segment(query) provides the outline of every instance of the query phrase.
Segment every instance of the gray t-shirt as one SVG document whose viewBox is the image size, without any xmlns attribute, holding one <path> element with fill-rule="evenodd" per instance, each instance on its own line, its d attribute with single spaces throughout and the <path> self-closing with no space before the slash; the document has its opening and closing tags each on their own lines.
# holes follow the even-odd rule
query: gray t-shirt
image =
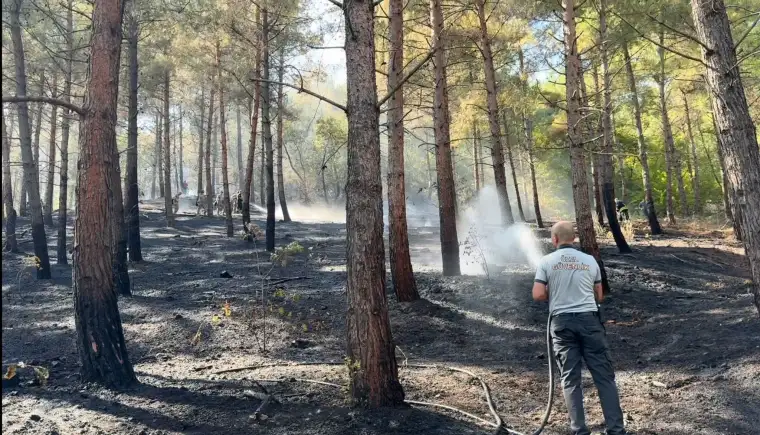
<svg viewBox="0 0 760 435">
<path fill-rule="evenodd" d="M 548 285 L 550 311 L 553 315 L 565 313 L 592 312 L 598 310 L 594 295 L 594 285 L 601 282 L 601 275 L 599 266 L 594 258 L 568 245 L 563 245 L 554 252 L 543 257 L 536 271 L 535 281 Z"/>
</svg>

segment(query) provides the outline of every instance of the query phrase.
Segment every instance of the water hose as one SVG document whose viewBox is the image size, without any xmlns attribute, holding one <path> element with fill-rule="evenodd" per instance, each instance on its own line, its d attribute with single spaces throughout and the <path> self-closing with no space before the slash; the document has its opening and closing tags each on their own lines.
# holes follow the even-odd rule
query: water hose
<svg viewBox="0 0 760 435">
<path fill-rule="evenodd" d="M 553 357 L 552 359 L 553 352 L 551 334 L 551 323 L 552 315 L 550 314 L 547 320 L 546 333 L 547 358 L 549 363 L 549 395 L 542 421 L 537 430 L 532 433 L 532 435 L 540 435 L 546 427 L 548 420 L 550 416 L 554 398 L 554 382 Z M 494 435 L 497 435 L 506 433 L 514 435 L 528 435 L 523 433 L 507 428 L 502 425 L 496 431 Z"/>
</svg>

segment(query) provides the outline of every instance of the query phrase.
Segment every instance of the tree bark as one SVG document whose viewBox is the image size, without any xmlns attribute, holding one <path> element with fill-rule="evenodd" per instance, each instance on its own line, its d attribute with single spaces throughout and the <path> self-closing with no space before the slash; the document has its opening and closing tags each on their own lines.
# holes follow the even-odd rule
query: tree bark
<svg viewBox="0 0 760 435">
<path fill-rule="evenodd" d="M 259 202 L 260 206 L 265 207 L 266 205 L 265 181 L 266 179 L 266 148 L 263 143 L 263 115 L 262 117 L 262 134 L 260 135 L 262 140 L 261 153 L 259 158 L 260 162 L 260 166 L 259 168 L 260 172 L 259 181 Z M 260 87 L 260 93 L 262 88 Z"/>
<path fill-rule="evenodd" d="M 683 94 L 683 95 L 687 132 L 690 145 L 692 164 L 693 164 L 692 181 L 692 187 L 694 198 L 694 205 L 693 210 L 695 214 L 701 213 L 702 207 L 700 193 L 700 181 L 699 164 L 695 138 L 694 137 L 692 126 L 690 110 L 686 93 Z"/>
<path fill-rule="evenodd" d="M 642 176 L 645 193 L 644 205 L 651 233 L 656 236 L 663 233 L 657 217 L 654 203 L 650 169 L 648 163 L 648 147 L 644 136 L 641 118 L 641 110 L 637 90 L 636 81 L 626 40 L 622 45 L 624 57 L 624 62 L 628 78 L 629 88 L 632 95 L 632 100 L 634 111 L 634 117 L 637 134 L 637 140 L 639 152 L 639 158 L 642 168 Z"/>
<path fill-rule="evenodd" d="M 213 216 L 213 205 L 215 194 L 212 184 L 211 165 L 211 158 L 212 132 L 214 117 L 214 99 L 216 90 L 216 86 L 212 77 L 209 105 L 208 127 L 206 133 L 205 164 L 206 213 L 209 217 Z"/>
<path fill-rule="evenodd" d="M 139 25 L 133 9 L 129 13 L 128 34 L 128 50 L 129 68 L 128 135 L 126 193 L 127 197 L 125 205 L 125 223 L 127 227 L 127 239 L 129 259 L 132 263 L 142 261 L 140 230 L 139 205 L 138 162 L 138 129 L 137 125 L 138 115 L 138 80 L 139 68 L 138 59 Z M 135 0 L 129 2 L 130 8 L 135 8 Z"/>
<path fill-rule="evenodd" d="M 162 127 L 160 110 L 157 108 L 154 122 L 155 128 L 154 162 L 153 163 L 151 179 L 151 199 L 156 199 L 157 180 L 159 176 L 160 158 L 160 152 L 162 137 Z"/>
<path fill-rule="evenodd" d="M 250 134 L 248 150 L 245 181 L 243 189 L 243 203 L 242 218 L 245 229 L 250 222 L 250 214 L 251 204 L 255 199 L 253 193 L 255 189 L 253 177 L 258 123 L 261 92 L 261 83 L 257 81 L 254 82 L 254 95 L 252 108 L 250 112 Z M 260 44 L 257 43 L 255 50 L 254 79 L 259 79 L 261 70 L 261 53 Z M 256 27 L 260 22 L 260 9 L 257 5 L 255 15 Z"/>
<path fill-rule="evenodd" d="M 403 67 L 404 59 L 403 52 L 404 48 L 403 21 L 403 0 L 389 0 L 389 26 L 388 33 L 389 41 L 388 78 L 387 83 L 388 93 L 395 89 L 388 102 L 387 118 L 389 139 L 388 146 L 388 207 L 390 264 L 393 286 L 397 299 L 402 302 L 408 302 L 420 299 L 413 272 L 409 248 L 406 208 L 404 155 L 404 104 L 402 79 L 404 74 Z"/>
<path fill-rule="evenodd" d="M 157 173 L 159 193 L 160 198 L 165 198 L 164 169 L 164 155 L 167 151 L 164 146 L 164 123 L 165 119 L 168 119 L 169 114 L 164 110 L 157 108 L 158 113 L 159 133 L 157 139 Z"/>
<path fill-rule="evenodd" d="M 12 182 L 10 164 L 10 145 L 9 132 L 6 127 L 4 110 L 0 114 L 2 122 L 2 197 L 5 216 L 5 240 L 4 251 L 11 252 L 18 252 L 18 247 L 15 229 L 16 225 L 16 213 L 13 203 L 13 197 Z"/>
<path fill-rule="evenodd" d="M 39 181 L 37 169 L 37 162 L 34 158 L 33 154 L 29 124 L 28 107 L 26 102 L 17 103 L 20 142 L 24 174 L 24 182 L 27 192 L 31 217 L 31 228 L 35 255 L 38 259 L 37 274 L 37 279 L 51 279 L 51 274 L 46 235 L 44 225 L 40 198 Z M 25 56 L 21 32 L 20 17 L 22 0 L 13 0 L 10 16 L 10 29 L 13 45 L 17 97 L 25 97 L 27 92 Z"/>
<path fill-rule="evenodd" d="M 120 54 L 122 31 L 121 27 L 122 5 L 120 1 L 108 2 L 96 2 L 93 9 L 90 66 L 90 72 L 85 99 L 79 147 L 77 194 L 78 198 L 75 226 L 75 239 L 73 255 L 73 279 L 77 341 L 81 363 L 82 381 L 102 383 L 111 388 L 127 387 L 137 381 L 127 354 L 117 302 L 117 294 L 114 290 L 112 244 L 114 239 L 101 237 L 112 232 L 114 213 L 112 189 L 120 187 L 118 182 L 113 186 L 115 180 L 113 168 L 116 146 L 115 128 L 117 119 L 117 98 Z"/>
<path fill-rule="evenodd" d="M 214 126 L 211 132 L 212 138 L 212 145 L 211 149 L 212 153 L 211 172 L 211 177 L 212 189 L 215 195 L 216 195 L 218 188 L 218 177 L 219 143 L 218 130 L 219 132 L 219 117 L 214 120 Z M 221 112 L 222 108 L 220 105 L 219 112 Z M 218 115 L 221 116 L 221 113 Z"/>
<path fill-rule="evenodd" d="M 611 77 L 609 71 L 607 29 L 607 0 L 599 0 L 600 29 L 602 72 L 602 81 L 604 105 L 602 109 L 603 151 L 600 158 L 602 182 L 602 191 L 605 211 L 610 230 L 620 253 L 628 253 L 632 252 L 621 230 L 617 217 L 614 184 L 614 172 L 612 158 L 614 153 L 612 121 Z"/>
<path fill-rule="evenodd" d="M 614 110 L 611 110 L 610 116 L 612 133 L 612 137 L 613 147 L 616 151 L 618 171 L 619 171 L 621 191 L 620 198 L 622 201 L 627 202 L 627 184 L 625 172 L 625 162 L 624 151 L 619 141 L 617 140 Z"/>
<path fill-rule="evenodd" d="M 111 206 L 112 233 L 113 274 L 116 291 L 120 294 L 126 296 L 132 296 L 127 263 L 127 237 L 126 228 L 124 220 L 124 212 L 121 176 L 120 154 L 117 148 L 115 136 L 115 125 L 114 128 L 114 138 L 112 150 L 111 165 L 108 169 L 111 177 L 110 185 L 113 198 Z"/>
<path fill-rule="evenodd" d="M 480 178 L 480 149 L 477 125 L 474 119 L 472 123 L 473 145 L 474 167 L 475 190 L 476 196 L 480 191 L 481 187 Z"/>
<path fill-rule="evenodd" d="M 534 161 L 533 138 L 533 121 L 531 117 L 524 113 L 522 117 L 524 126 L 524 131 L 526 147 L 528 158 L 531 181 L 533 200 L 534 212 L 538 228 L 544 228 L 540 207 Z M 519 48 L 518 55 L 521 78 L 521 83 L 523 88 L 527 94 L 528 80 L 528 75 L 525 67 L 523 51 Z"/>
<path fill-rule="evenodd" d="M 514 219 L 506 185 L 506 177 L 499 120 L 498 94 L 490 39 L 488 33 L 485 11 L 485 0 L 477 0 L 476 4 L 480 28 L 480 50 L 483 57 L 488 106 L 489 124 L 491 136 L 491 153 L 493 165 L 494 179 L 499 198 L 502 221 L 504 225 L 510 225 L 514 223 Z"/>
<path fill-rule="evenodd" d="M 224 96 L 224 83 L 222 79 L 221 56 L 220 42 L 216 41 L 216 65 L 218 82 L 217 83 L 219 94 L 220 120 L 219 128 L 221 135 L 221 161 L 223 192 L 226 232 L 227 237 L 233 237 L 234 233 L 233 226 L 231 201 L 230 196 L 228 168 L 228 149 L 226 127 L 226 118 L 225 114 L 226 110 Z"/>
<path fill-rule="evenodd" d="M 564 10 L 563 16 L 564 24 L 564 40 L 566 59 L 566 88 L 568 139 L 570 150 L 574 204 L 578 236 L 582 250 L 596 259 L 602 272 L 603 289 L 606 294 L 609 290 L 609 285 L 606 279 L 606 272 L 600 254 L 591 213 L 590 202 L 588 194 L 585 154 L 580 132 L 581 126 L 580 110 L 581 94 L 579 87 L 580 73 L 581 68 L 577 48 L 574 0 L 563 0 Z"/>
<path fill-rule="evenodd" d="M 243 165 L 242 142 L 242 126 L 240 106 L 239 103 L 236 103 L 236 120 L 237 152 L 236 179 L 239 191 L 242 191 L 244 182 L 243 173 Z"/>
<path fill-rule="evenodd" d="M 164 168 L 163 177 L 165 214 L 168 227 L 174 227 L 175 223 L 172 200 L 171 173 L 171 146 L 170 142 L 171 138 L 170 131 L 170 94 L 171 72 L 170 67 L 166 66 L 164 73 L 163 93 L 164 113 L 164 147 L 163 151 L 164 163 Z"/>
<path fill-rule="evenodd" d="M 43 208 L 43 220 L 45 225 L 52 226 L 53 222 L 52 212 L 55 181 L 55 168 L 57 148 L 56 138 L 58 121 L 57 117 L 58 109 L 58 105 L 51 105 L 51 112 L 48 155 L 46 187 Z M 57 88 L 58 75 L 54 73 L 51 88 L 51 98 L 57 98 L 58 89 Z"/>
<path fill-rule="evenodd" d="M 264 81 L 261 84 L 262 96 L 262 130 L 263 142 L 266 152 L 265 160 L 263 162 L 265 167 L 266 185 L 266 206 L 267 210 L 266 233 L 266 251 L 274 251 L 275 247 L 275 203 L 273 165 L 274 167 L 270 111 L 271 113 L 271 94 L 269 80 L 270 70 L 270 57 L 269 30 L 268 10 L 264 7 L 261 14 L 262 16 L 262 39 L 263 43 L 262 52 L 262 77 Z"/>
<path fill-rule="evenodd" d="M 664 35 L 663 30 L 660 30 L 659 37 L 660 46 L 657 47 L 657 51 L 659 60 L 659 73 L 656 78 L 659 91 L 661 117 L 662 129 L 664 141 L 666 165 L 666 211 L 669 223 L 672 225 L 676 225 L 675 212 L 675 208 L 673 196 L 673 175 L 675 164 L 674 159 L 675 149 L 671 126 L 667 109 L 665 87 L 665 69 L 664 44 Z"/>
<path fill-rule="evenodd" d="M 707 66 L 707 81 L 719 137 L 719 145 L 723 153 L 734 218 L 740 221 L 741 234 L 753 278 L 752 289 L 756 306 L 760 314 L 760 152 L 755 126 L 751 117 L 740 74 L 739 63 L 736 58 L 736 51 L 726 10 L 723 0 L 692 0 L 692 12 L 697 34 L 707 48 L 702 48 L 702 57 Z"/>
<path fill-rule="evenodd" d="M 57 236 L 57 264 L 62 265 L 68 264 L 67 234 L 68 214 L 68 206 L 69 158 L 68 154 L 72 111 L 64 107 L 62 111 L 62 118 L 59 181 L 59 205 Z M 73 18 L 73 0 L 67 0 L 66 21 L 66 49 L 69 54 L 66 59 L 63 98 L 65 102 L 70 103 L 73 79 L 73 43 L 74 39 Z"/>
<path fill-rule="evenodd" d="M 516 171 L 510 135 L 510 131 L 506 112 L 502 112 L 502 118 L 504 126 L 504 134 L 505 146 L 513 182 L 519 215 L 522 222 L 526 221 L 521 199 L 519 186 Z"/>
<path fill-rule="evenodd" d="M 288 211 L 285 193 L 283 166 L 283 150 L 284 130 L 283 117 L 285 109 L 284 104 L 283 80 L 284 70 L 284 53 L 280 49 L 278 72 L 278 79 L 280 83 L 277 92 L 277 122 L 276 126 L 277 142 L 277 174 L 278 196 L 284 222 L 292 222 Z"/>
<path fill-rule="evenodd" d="M 180 192 L 185 193 L 184 185 L 185 181 L 184 179 L 183 148 L 183 121 L 184 113 L 181 105 L 179 108 L 179 121 L 178 134 L 179 138 L 178 156 L 178 160 L 179 186 Z"/>
<path fill-rule="evenodd" d="M 204 138 L 205 102 L 205 86 L 201 85 L 201 94 L 199 106 L 200 117 L 198 125 L 199 136 L 198 143 L 197 179 L 197 206 L 205 206 L 201 203 L 202 199 L 201 196 L 204 190 L 203 173 L 204 175 Z"/>
<path fill-rule="evenodd" d="M 353 0 L 344 4 L 346 18 L 345 45 L 347 73 L 348 143 L 348 180 L 346 185 L 347 239 L 347 289 L 348 303 L 347 326 L 347 362 L 349 369 L 349 391 L 356 402 L 374 407 L 401 405 L 404 399 L 404 393 L 398 378 L 398 371 L 385 294 L 385 263 L 383 233 L 381 158 L 379 138 L 379 112 L 376 93 L 374 31 L 374 9 L 372 0 Z"/>
<path fill-rule="evenodd" d="M 588 178 L 589 195 L 593 198 L 598 224 L 603 227 L 605 225 L 601 191 L 600 172 L 600 140 L 597 139 L 592 142 L 592 149 L 586 151 L 590 165 L 590 172 L 587 172 Z M 593 119 L 590 115 L 590 102 L 588 97 L 587 88 L 585 81 L 582 61 L 579 55 L 579 63 L 581 66 L 579 73 L 579 84 L 581 95 L 579 112 L 580 120 L 581 138 L 588 138 L 601 132 L 601 116 Z M 596 66 L 592 75 L 595 86 L 595 99 L 596 105 L 601 111 L 600 94 Z M 594 127 L 594 119 L 599 119 L 598 128 Z"/>
<path fill-rule="evenodd" d="M 450 125 L 448 98 L 448 89 L 446 69 L 447 65 L 445 46 L 446 42 L 444 31 L 444 23 L 441 0 L 430 0 L 432 39 L 439 48 L 433 58 L 433 64 L 435 80 L 434 109 L 433 116 L 435 139 L 437 186 L 439 213 L 439 223 L 442 257 L 442 270 L 444 276 L 457 276 L 461 274 L 459 252 L 459 246 L 456 223 L 456 193 L 451 152 Z"/>
</svg>

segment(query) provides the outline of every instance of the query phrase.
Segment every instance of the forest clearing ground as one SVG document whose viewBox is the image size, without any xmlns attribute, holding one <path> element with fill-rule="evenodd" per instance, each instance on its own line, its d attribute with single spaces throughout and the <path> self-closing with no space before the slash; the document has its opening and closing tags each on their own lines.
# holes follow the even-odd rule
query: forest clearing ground
<svg viewBox="0 0 760 435">
<path fill-rule="evenodd" d="M 259 364 L 328 361 L 341 364 L 344 355 L 345 281 L 345 225 L 334 223 L 277 223 L 277 247 L 296 240 L 308 250 L 283 267 L 271 267 L 268 255 L 257 245 L 224 236 L 224 219 L 179 215 L 175 229 L 165 228 L 162 215 L 147 209 L 141 222 L 144 263 L 129 265 L 134 297 L 119 299 L 129 354 L 142 384 L 121 394 L 78 383 L 70 267 L 54 266 L 54 280 L 37 282 L 21 256 L 3 253 L 3 367 L 21 361 L 50 368 L 49 385 L 3 389 L 3 434 L 306 434 L 477 434 L 493 432 L 449 411 L 417 408 L 368 412 L 349 408 L 344 392 L 331 387 L 291 381 L 306 378 L 345 385 L 344 366 L 283 366 L 216 374 L 222 370 Z M 607 329 L 628 427 L 636 434 L 760 434 L 760 324 L 749 293 L 747 264 L 737 244 L 718 235 L 672 231 L 664 238 L 636 238 L 633 255 L 617 255 L 613 245 L 602 245 L 613 292 L 606 305 Z M 509 426 L 528 433 L 539 423 L 547 395 L 547 358 L 544 341 L 546 306 L 530 300 L 533 271 L 525 265 L 511 264 L 489 278 L 469 276 L 444 279 L 436 270 L 438 233 L 427 228 L 409 228 L 418 286 L 425 301 L 399 305 L 388 286 L 392 328 L 400 362 L 457 366 L 477 372 L 489 385 L 499 413 Z M 407 399 L 448 404 L 490 420 L 480 386 L 466 375 L 433 369 L 400 368 Z M 559 387 L 547 434 L 566 434 L 566 415 Z M 268 291 L 271 308 L 263 319 L 257 295 L 265 278 L 274 282 L 288 277 L 309 277 L 285 282 Z M 586 388 L 588 422 L 600 431 L 603 421 L 594 388 Z M 265 421 L 250 419 L 262 401 L 260 384 L 282 401 L 265 409 Z M 282 379 L 288 382 L 258 384 L 254 379 Z M 28 220 L 20 220 L 20 234 L 28 227 Z M 584 387 L 592 387 L 591 378 L 584 374 Z M 223 314 L 226 301 L 232 316 Z M 263 228 L 261 214 L 254 221 Z M 52 230 L 47 240 L 54 247 Z M 226 270 L 232 278 L 219 277 Z"/>
</svg>

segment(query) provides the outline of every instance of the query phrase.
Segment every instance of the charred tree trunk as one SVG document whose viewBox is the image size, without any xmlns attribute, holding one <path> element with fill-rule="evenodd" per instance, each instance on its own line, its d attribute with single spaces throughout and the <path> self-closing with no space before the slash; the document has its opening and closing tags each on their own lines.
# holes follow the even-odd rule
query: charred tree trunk
<svg viewBox="0 0 760 435">
<path fill-rule="evenodd" d="M 53 222 L 52 212 L 55 181 L 55 168 L 57 149 L 56 137 L 58 121 L 57 117 L 58 109 L 58 105 L 52 105 L 51 112 L 47 169 L 46 187 L 43 208 L 43 220 L 45 225 L 52 226 Z M 54 73 L 51 89 L 51 98 L 58 98 L 58 92 L 57 85 L 58 75 Z"/>
<path fill-rule="evenodd" d="M 413 272 L 409 248 L 406 207 L 404 155 L 404 109 L 403 86 L 398 86 L 403 78 L 403 40 L 403 0 L 390 0 L 389 7 L 390 19 L 388 33 L 390 46 L 387 87 L 389 92 L 398 87 L 388 101 L 387 121 L 389 138 L 388 149 L 388 208 L 390 267 L 394 289 L 397 299 L 402 302 L 408 302 L 420 299 Z"/>
<path fill-rule="evenodd" d="M 37 279 L 51 279 L 50 263 L 48 255 L 47 238 L 44 226 L 40 196 L 37 162 L 34 158 L 33 154 L 29 124 L 28 107 L 26 102 L 17 103 L 20 142 L 23 165 L 24 181 L 28 195 L 31 218 L 31 228 L 35 255 L 38 259 L 37 274 Z M 27 93 L 25 54 L 21 33 L 20 16 L 22 0 L 14 0 L 10 16 L 10 29 L 13 45 L 16 86 L 16 92 L 19 97 L 25 97 Z M 22 196 L 22 206 L 24 200 Z"/>
<path fill-rule="evenodd" d="M 474 120 L 472 124 L 473 144 L 474 167 L 475 189 L 475 193 L 478 194 L 481 188 L 480 177 L 480 147 L 478 134 L 477 125 Z"/>
<path fill-rule="evenodd" d="M 348 181 L 346 186 L 347 238 L 347 288 L 348 304 L 347 327 L 347 351 L 350 394 L 356 402 L 375 407 L 401 405 L 404 399 L 404 393 L 398 378 L 398 372 L 385 292 L 385 263 L 383 233 L 381 158 L 379 138 L 379 114 L 376 91 L 373 0 L 353 0 L 345 4 L 346 26 L 346 43 L 348 130 Z"/>
<path fill-rule="evenodd" d="M 16 225 L 16 213 L 13 203 L 13 194 L 10 164 L 10 141 L 9 136 L 10 132 L 6 128 L 4 109 L 1 114 L 2 119 L 2 197 L 5 215 L 5 243 L 3 250 L 9 252 L 18 252 L 18 246 L 15 229 Z"/>
<path fill-rule="evenodd" d="M 601 140 L 594 140 L 592 149 L 587 151 L 587 155 L 591 170 L 587 172 L 589 192 L 590 198 L 593 197 L 596 214 L 599 225 L 603 227 L 605 225 L 601 191 L 600 174 L 600 161 L 599 154 L 601 147 L 599 144 Z M 579 73 L 579 86 L 581 94 L 579 112 L 580 132 L 582 140 L 586 140 L 592 136 L 601 132 L 601 117 L 598 117 L 598 128 L 594 128 L 594 120 L 590 115 L 590 101 L 589 101 L 582 62 L 579 55 L 579 63 L 581 66 Z M 591 74 L 595 84 L 595 97 L 596 105 L 601 111 L 600 94 L 596 67 L 594 67 L 594 74 Z"/>
<path fill-rule="evenodd" d="M 693 209 L 695 214 L 699 214 L 702 210 L 702 207 L 700 193 L 700 181 L 699 164 L 696 143 L 693 132 L 690 112 L 687 95 L 684 93 L 683 95 L 687 132 L 690 145 L 692 164 L 693 164 L 692 181 L 692 187 L 694 198 L 694 205 Z"/>
<path fill-rule="evenodd" d="M 160 110 L 156 109 L 155 121 L 154 122 L 155 134 L 154 157 L 151 178 L 151 199 L 155 199 L 157 190 L 157 182 L 159 175 L 158 169 L 160 160 L 160 151 L 162 136 L 162 128 Z"/>
<path fill-rule="evenodd" d="M 218 136 L 219 126 L 219 118 L 215 118 L 213 128 L 211 132 L 212 138 L 212 149 L 211 176 L 212 190 L 216 196 L 218 189 L 218 185 L 217 181 L 218 173 L 219 147 L 219 140 Z M 221 112 L 222 108 L 220 106 L 219 111 L 220 112 L 219 116 L 221 116 Z"/>
<path fill-rule="evenodd" d="M 240 106 L 237 102 L 236 105 L 236 120 L 237 152 L 236 179 L 239 191 L 243 190 L 244 179 L 243 174 L 243 165 L 242 142 L 242 126 Z"/>
<path fill-rule="evenodd" d="M 138 129 L 137 125 L 138 111 L 138 74 L 139 70 L 138 59 L 138 51 L 139 31 L 138 22 L 133 10 L 129 14 L 128 37 L 129 83 L 128 136 L 126 188 L 125 223 L 127 227 L 127 239 L 129 259 L 132 263 L 142 261 L 140 230 L 139 205 L 138 162 Z M 135 0 L 129 2 L 131 8 L 135 7 Z"/>
<path fill-rule="evenodd" d="M 201 195 L 203 194 L 204 188 L 204 150 L 204 138 L 205 102 L 205 86 L 202 85 L 201 90 L 201 94 L 199 106 L 200 117 L 198 125 L 198 130 L 199 134 L 198 143 L 197 178 L 197 205 L 203 207 Z"/>
<path fill-rule="evenodd" d="M 455 187 L 451 151 L 450 127 L 447 77 L 446 68 L 447 64 L 445 46 L 444 24 L 441 0 L 430 0 L 432 39 L 439 48 L 433 57 L 435 85 L 433 116 L 435 140 L 437 187 L 440 224 L 440 233 L 442 257 L 442 270 L 444 276 L 457 276 L 461 274 L 456 219 L 456 191 Z"/>
<path fill-rule="evenodd" d="M 171 74 L 170 67 L 167 66 L 164 72 L 163 94 L 164 110 L 164 147 L 163 151 L 164 163 L 163 181 L 164 189 L 163 193 L 164 197 L 165 213 L 168 227 L 174 227 L 175 223 L 173 210 L 171 180 L 171 147 L 170 142 L 171 138 L 170 131 L 170 86 Z"/>
<path fill-rule="evenodd" d="M 81 363 L 82 381 L 97 382 L 113 388 L 127 387 L 137 381 L 127 354 L 117 302 L 117 294 L 114 287 L 111 239 L 103 239 L 102 234 L 111 234 L 113 223 L 113 200 L 112 189 L 120 187 L 118 182 L 113 186 L 115 179 L 111 167 L 115 164 L 116 146 L 115 127 L 117 120 L 117 99 L 120 53 L 122 32 L 121 27 L 122 5 L 120 1 L 95 3 L 92 21 L 93 33 L 91 41 L 90 72 L 85 100 L 79 147 L 77 194 L 78 198 L 75 226 L 75 238 L 73 256 L 73 279 L 77 341 Z M 107 210 L 104 214 L 103 206 L 107 204 Z"/>
<path fill-rule="evenodd" d="M 265 207 L 266 205 L 265 181 L 266 179 L 266 148 L 263 143 L 263 130 L 261 136 L 262 141 L 261 152 L 259 160 L 260 160 L 259 171 L 260 169 L 259 184 L 259 202 L 260 206 Z M 262 131 L 263 129 L 263 115 L 262 117 Z M 260 94 L 262 87 L 260 84 Z"/>
<path fill-rule="evenodd" d="M 277 174 L 278 196 L 279 201 L 283 216 L 283 222 L 292 222 L 288 211 L 285 193 L 283 166 L 283 151 L 284 129 L 283 118 L 285 109 L 284 104 L 284 96 L 282 83 L 284 72 L 284 53 L 280 50 L 278 72 L 278 79 L 279 83 L 277 93 L 277 122 L 276 126 L 277 142 Z"/>
<path fill-rule="evenodd" d="M 740 74 L 739 63 L 736 58 L 736 49 L 732 36 L 724 0 L 701 1 L 692 0 L 692 12 L 697 34 L 708 49 L 703 47 L 702 56 L 707 66 L 707 81 L 719 137 L 719 145 L 723 153 L 734 218 L 740 221 L 741 234 L 753 278 L 752 288 L 755 303 L 760 314 L 760 152 L 755 126 L 751 117 Z"/>
<path fill-rule="evenodd" d="M 483 57 L 488 106 L 489 124 L 491 136 L 491 152 L 494 174 L 494 180 L 499 197 L 502 223 L 506 225 L 514 224 L 514 220 L 506 184 L 506 178 L 499 120 L 498 94 L 490 39 L 488 33 L 485 11 L 485 0 L 477 0 L 476 4 L 480 28 L 480 50 Z"/>
<path fill-rule="evenodd" d="M 165 112 L 157 108 L 158 116 L 158 123 L 159 127 L 157 141 L 157 173 L 159 196 L 161 198 L 165 197 L 165 188 L 163 179 L 164 175 L 164 155 L 166 151 L 163 144 L 164 138 L 164 119 L 168 119 L 168 113 L 163 113 Z"/>
<path fill-rule="evenodd" d="M 669 223 L 672 225 L 676 225 L 675 212 L 675 208 L 673 196 L 673 185 L 674 157 L 675 149 L 671 126 L 667 109 L 665 86 L 665 58 L 663 46 L 664 44 L 664 34 L 662 29 L 659 34 L 659 41 L 660 45 L 657 49 L 659 60 L 659 73 L 657 76 L 657 81 L 659 92 L 660 105 L 662 129 L 664 141 L 666 165 L 666 211 Z"/>
<path fill-rule="evenodd" d="M 247 160 L 245 181 L 243 191 L 243 201 L 242 220 L 245 229 L 251 220 L 250 217 L 251 204 L 255 199 L 253 193 L 255 189 L 253 177 L 256 146 L 259 111 L 261 92 L 260 82 L 254 82 L 254 95 L 252 107 L 250 114 L 250 134 Z M 255 50 L 255 62 L 253 74 L 253 78 L 257 80 L 260 76 L 261 62 L 261 54 L 260 45 L 257 44 Z M 260 19 L 260 9 L 256 6 L 255 22 L 258 27 Z"/>
<path fill-rule="evenodd" d="M 645 193 L 644 206 L 651 233 L 656 236 L 663 233 L 657 217 L 653 198 L 651 176 L 648 161 L 648 147 L 644 136 L 641 118 L 641 110 L 637 90 L 636 81 L 627 44 L 624 40 L 623 45 L 624 62 L 628 78 L 630 92 L 632 93 L 632 100 L 634 111 L 634 117 L 637 134 L 637 140 L 639 152 L 639 157 L 642 168 L 642 175 Z"/>
<path fill-rule="evenodd" d="M 566 88 L 568 139 L 571 157 L 573 192 L 577 230 L 581 248 L 586 253 L 593 256 L 599 264 L 602 274 L 603 285 L 605 293 L 609 292 L 609 286 L 597 241 L 590 209 L 590 202 L 588 194 L 585 154 L 580 132 L 581 125 L 580 112 L 581 93 L 579 88 L 581 67 L 577 49 L 574 0 L 563 0 L 564 12 L 563 16 L 564 24 L 564 40 L 566 59 Z"/>
<path fill-rule="evenodd" d="M 620 253 L 628 253 L 632 252 L 621 230 L 617 217 L 614 184 L 614 172 L 612 158 L 614 153 L 613 140 L 612 118 L 611 79 L 608 60 L 607 19 L 606 21 L 607 5 L 606 0 L 600 0 L 599 6 L 602 72 L 603 99 L 604 104 L 602 108 L 603 151 L 600 158 L 602 181 L 602 191 L 605 211 L 611 232 Z"/>
<path fill-rule="evenodd" d="M 510 131 L 506 113 L 502 111 L 502 118 L 504 126 L 504 138 L 506 147 L 507 155 L 514 186 L 519 215 L 522 222 L 526 221 L 521 199 L 520 192 L 514 160 L 513 151 L 511 142 Z"/>
<path fill-rule="evenodd" d="M 262 76 L 263 80 L 268 80 L 261 83 L 262 99 L 262 130 L 263 144 L 266 151 L 266 156 L 264 161 L 266 181 L 266 206 L 267 210 L 266 233 L 266 251 L 274 251 L 275 247 L 275 203 L 273 167 L 273 153 L 271 123 L 271 94 L 269 81 L 270 69 L 270 57 L 269 34 L 268 10 L 264 7 L 261 14 L 262 16 L 262 40 L 263 44 L 262 51 Z"/>
<path fill-rule="evenodd" d="M 212 184 L 211 165 L 211 156 L 212 136 L 211 132 L 213 127 L 214 115 L 214 100 L 216 88 L 213 78 L 212 77 L 209 105 L 208 127 L 206 133 L 206 139 L 207 139 L 205 151 L 205 167 L 206 213 L 208 217 L 213 216 L 213 205 L 215 194 Z"/>
<path fill-rule="evenodd" d="M 533 199 L 534 212 L 538 228 L 544 227 L 540 209 L 534 160 L 533 141 L 533 121 L 529 115 L 523 114 L 522 118 L 524 127 L 525 143 L 527 152 L 531 182 Z M 521 78 L 521 83 L 524 90 L 527 91 L 528 83 L 528 76 L 524 61 L 523 51 L 519 48 L 518 55 Z"/>
<path fill-rule="evenodd" d="M 216 64 L 218 83 L 220 115 L 220 121 L 219 128 L 221 135 L 221 162 L 224 206 L 226 230 L 227 237 L 233 237 L 234 233 L 233 226 L 231 201 L 230 196 L 228 168 L 228 149 L 226 127 L 226 118 L 225 114 L 226 110 L 224 96 L 224 83 L 222 79 L 221 54 L 220 44 L 217 40 L 216 47 Z"/>
<path fill-rule="evenodd" d="M 184 185 L 185 181 L 184 179 L 183 148 L 183 119 L 184 113 L 181 105 L 179 108 L 179 118 L 178 137 L 179 135 L 178 159 L 177 166 L 178 164 L 179 182 L 179 186 L 180 192 L 185 193 Z"/>
</svg>

